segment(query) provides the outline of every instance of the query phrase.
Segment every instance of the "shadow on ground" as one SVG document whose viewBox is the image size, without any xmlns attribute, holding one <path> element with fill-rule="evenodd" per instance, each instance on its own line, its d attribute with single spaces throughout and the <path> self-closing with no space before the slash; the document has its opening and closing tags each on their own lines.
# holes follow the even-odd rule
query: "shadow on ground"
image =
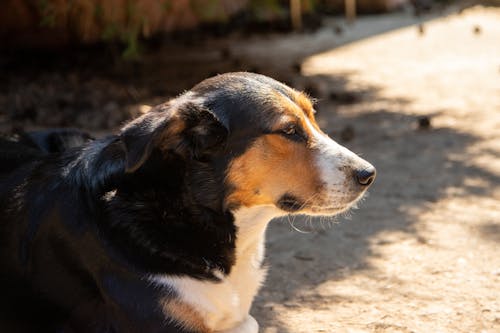
<svg viewBox="0 0 500 333">
<path fill-rule="evenodd" d="M 499 243 L 500 243 L 500 226 L 498 223 L 490 222 L 492 223 L 487 223 L 482 225 L 479 227 L 479 231 L 483 238 L 492 241 Z M 496 184 L 497 184 L 498 187 L 498 181 Z"/>
</svg>

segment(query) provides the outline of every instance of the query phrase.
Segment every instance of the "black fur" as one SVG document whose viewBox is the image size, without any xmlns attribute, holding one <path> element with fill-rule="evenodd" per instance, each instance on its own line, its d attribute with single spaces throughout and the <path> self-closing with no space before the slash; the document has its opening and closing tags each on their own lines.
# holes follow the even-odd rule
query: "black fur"
<svg viewBox="0 0 500 333">
<path fill-rule="evenodd" d="M 93 141 L 81 132 L 65 133 L 60 144 L 61 132 L 55 131 L 33 136 L 30 145 L 25 142 L 1 141 L 0 148 L 3 165 L 0 177 L 0 212 L 2 216 L 0 227 L 0 332 L 184 332 L 161 311 L 159 305 L 162 299 L 176 296 L 174 291 L 159 288 L 146 279 L 152 274 L 165 274 L 217 281 L 214 268 L 228 275 L 234 262 L 236 229 L 230 207 L 224 207 L 223 197 L 232 187 L 224 182 L 225 172 L 231 160 L 246 149 L 254 139 L 266 131 L 276 112 L 270 112 L 274 106 L 264 96 L 274 89 L 287 95 L 285 86 L 257 75 L 240 73 L 220 76 L 206 81 L 192 90 L 199 96 L 207 96 L 204 103 L 163 104 L 125 126 L 119 135 Z"/>
</svg>

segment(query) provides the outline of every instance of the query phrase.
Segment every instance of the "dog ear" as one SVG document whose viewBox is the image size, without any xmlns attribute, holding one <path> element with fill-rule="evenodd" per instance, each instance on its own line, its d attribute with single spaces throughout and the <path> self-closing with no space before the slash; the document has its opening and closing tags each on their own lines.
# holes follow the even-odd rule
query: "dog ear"
<svg viewBox="0 0 500 333">
<path fill-rule="evenodd" d="M 144 115 L 124 127 L 120 136 L 125 147 L 126 157 L 126 172 L 131 173 L 137 170 L 146 162 L 155 147 L 165 152 L 173 151 L 185 157 L 203 161 L 216 149 L 221 147 L 227 136 L 228 130 L 216 117 L 211 111 L 193 103 L 187 103 L 173 108 L 167 103 L 154 108 Z"/>
<path fill-rule="evenodd" d="M 183 110 L 183 112 L 188 120 L 186 122 L 187 126 L 184 136 L 185 143 L 192 158 L 199 161 L 205 161 L 216 151 L 223 147 L 228 135 L 228 129 L 209 109 L 193 104 L 187 104 Z"/>
<path fill-rule="evenodd" d="M 160 136 L 167 129 L 168 125 L 179 121 L 174 115 L 174 112 L 167 110 L 165 112 L 161 112 L 162 110 L 155 108 L 146 114 L 136 119 L 124 127 L 119 137 L 124 145 L 126 162 L 125 169 L 126 173 L 131 173 L 135 171 L 147 160 Z"/>
</svg>

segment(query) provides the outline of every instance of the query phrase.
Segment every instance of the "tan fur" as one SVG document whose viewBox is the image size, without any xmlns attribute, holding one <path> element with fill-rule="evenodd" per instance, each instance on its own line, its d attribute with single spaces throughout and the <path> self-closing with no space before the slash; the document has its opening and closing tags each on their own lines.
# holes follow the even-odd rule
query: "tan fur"
<svg viewBox="0 0 500 333">
<path fill-rule="evenodd" d="M 314 111 L 313 106 L 309 98 L 304 93 L 295 91 L 292 96 L 294 100 L 291 100 L 283 95 L 276 92 L 276 97 L 277 101 L 280 105 L 280 109 L 284 110 L 284 115 L 293 118 L 297 119 L 303 129 L 307 131 L 308 127 L 305 125 L 306 117 L 312 126 L 318 131 L 322 132 L 316 122 L 314 115 Z"/>
<path fill-rule="evenodd" d="M 214 332 L 205 326 L 203 317 L 196 311 L 192 307 L 181 301 L 172 299 L 169 299 L 162 302 L 162 308 L 165 313 L 174 320 L 178 322 L 180 326 L 186 329 L 195 331 L 201 333 L 210 333 Z"/>
<path fill-rule="evenodd" d="M 227 197 L 227 206 L 237 206 L 242 205 L 246 207 L 257 205 L 275 204 L 278 199 L 290 189 L 294 190 L 293 194 L 306 200 L 316 193 L 321 185 L 320 178 L 315 166 L 311 150 L 304 144 L 291 141 L 277 134 L 269 134 L 258 139 L 250 149 L 231 164 L 226 180 L 236 189 Z"/>
<path fill-rule="evenodd" d="M 313 150 L 304 143 L 291 141 L 276 133 L 265 135 L 258 139 L 247 152 L 233 161 L 227 174 L 227 181 L 235 188 L 226 199 L 227 207 L 242 205 L 246 207 L 260 205 L 275 204 L 283 194 L 288 193 L 287 189 L 293 189 L 293 194 L 306 201 L 319 191 L 322 185 L 317 167 L 314 163 Z M 312 104 L 305 94 L 296 91 L 293 102 L 282 94 L 276 93 L 275 98 L 283 115 L 277 123 L 271 125 L 272 131 L 277 131 L 290 122 L 295 123 L 310 137 L 310 128 L 306 124 L 306 116 L 309 120 L 309 123 L 319 130 L 314 117 Z"/>
<path fill-rule="evenodd" d="M 319 126 L 316 122 L 314 114 L 315 111 L 311 102 L 307 95 L 301 92 L 297 92 L 294 97 L 294 101 L 301 109 L 305 115 L 308 119 L 311 125 L 318 131 L 322 133 L 322 131 Z"/>
<path fill-rule="evenodd" d="M 166 128 L 161 134 L 159 138 L 160 145 L 160 149 L 165 150 L 173 149 L 177 147 L 178 143 L 182 140 L 182 136 L 180 135 L 186 127 L 185 121 L 180 120 L 178 115 L 173 115 L 172 118 Z"/>
<path fill-rule="evenodd" d="M 309 119 L 314 120 L 314 115 L 313 106 L 308 96 L 301 92 L 297 92 L 294 96 L 294 102 L 302 109 L 305 114 Z"/>
</svg>

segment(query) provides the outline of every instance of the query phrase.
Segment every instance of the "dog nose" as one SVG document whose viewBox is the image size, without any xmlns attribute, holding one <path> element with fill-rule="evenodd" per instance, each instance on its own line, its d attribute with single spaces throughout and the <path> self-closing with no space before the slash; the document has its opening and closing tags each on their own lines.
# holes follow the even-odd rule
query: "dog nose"
<svg viewBox="0 0 500 333">
<path fill-rule="evenodd" d="M 368 186 L 373 183 L 374 180 L 376 175 L 376 169 L 372 166 L 366 168 L 357 170 L 356 173 L 356 178 L 359 184 L 363 186 Z"/>
</svg>

